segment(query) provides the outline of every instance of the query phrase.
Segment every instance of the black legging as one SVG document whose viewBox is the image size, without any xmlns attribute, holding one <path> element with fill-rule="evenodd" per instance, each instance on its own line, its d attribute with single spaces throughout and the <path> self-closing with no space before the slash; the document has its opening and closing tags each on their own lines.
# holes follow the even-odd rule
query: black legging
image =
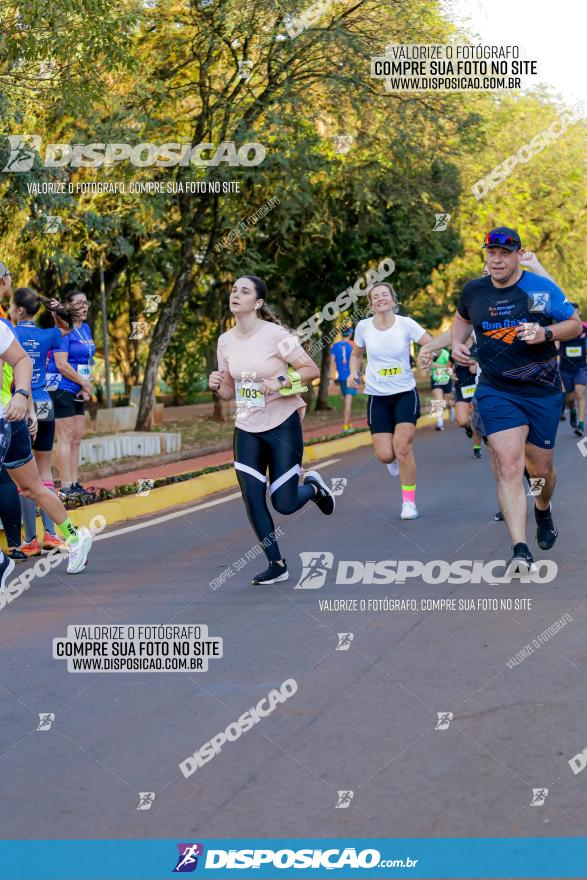
<svg viewBox="0 0 587 880">
<path fill-rule="evenodd" d="M 0 465 L 0 517 L 5 532 L 7 544 L 9 548 L 19 548 L 21 544 L 21 510 L 19 494 L 17 487 L 4 467 Z"/>
<path fill-rule="evenodd" d="M 314 491 L 311 485 L 298 485 L 303 453 L 303 436 L 300 418 L 297 410 L 280 425 L 271 430 L 254 433 L 235 427 L 233 448 L 235 467 L 249 520 L 270 562 L 282 559 L 275 537 L 270 537 L 275 530 L 266 499 L 267 469 L 269 473 L 269 489 L 273 507 L 281 514 L 292 514 L 314 497 Z"/>
</svg>

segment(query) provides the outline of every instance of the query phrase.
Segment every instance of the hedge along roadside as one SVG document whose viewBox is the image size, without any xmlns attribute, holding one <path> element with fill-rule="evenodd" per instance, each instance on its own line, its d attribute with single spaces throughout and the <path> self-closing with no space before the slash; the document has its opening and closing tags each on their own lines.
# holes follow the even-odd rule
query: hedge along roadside
<svg viewBox="0 0 587 880">
<path fill-rule="evenodd" d="M 284 359 L 298 345 L 307 342 L 317 331 L 319 326 L 326 320 L 331 321 L 355 304 L 360 297 L 365 296 L 371 287 L 378 282 L 391 275 L 395 270 L 395 264 L 392 259 L 387 257 L 382 259 L 376 269 L 370 269 L 353 284 L 340 293 L 335 300 L 329 302 L 323 308 L 297 327 L 296 333 L 286 337 L 277 345 Z"/>
</svg>

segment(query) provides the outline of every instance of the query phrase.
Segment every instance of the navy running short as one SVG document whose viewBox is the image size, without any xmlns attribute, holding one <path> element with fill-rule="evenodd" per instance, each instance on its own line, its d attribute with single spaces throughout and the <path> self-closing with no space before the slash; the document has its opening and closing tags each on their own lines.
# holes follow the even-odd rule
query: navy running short
<svg viewBox="0 0 587 880">
<path fill-rule="evenodd" d="M 483 439 L 486 444 L 487 442 L 487 433 L 479 412 L 479 409 L 476 397 L 473 397 L 472 402 L 473 407 L 472 414 L 472 426 L 475 433 Z"/>
<path fill-rule="evenodd" d="M 451 378 L 444 382 L 444 384 L 435 380 L 435 379 L 431 377 L 430 389 L 440 388 L 444 394 L 449 395 L 452 391 L 453 383 Z"/>
<path fill-rule="evenodd" d="M 572 394 L 576 385 L 587 385 L 587 366 L 574 371 L 560 371 L 561 378 L 564 386 L 565 392 Z"/>
<path fill-rule="evenodd" d="M 526 442 L 544 449 L 554 449 L 563 399 L 562 392 L 537 397 L 523 396 L 499 390 L 487 385 L 479 385 L 475 395 L 477 406 L 487 435 L 490 436 L 501 431 L 525 425 L 530 427 Z"/>
<path fill-rule="evenodd" d="M 25 419 L 20 421 L 11 422 L 10 443 L 4 457 L 4 467 L 8 470 L 14 469 L 25 465 L 33 459 L 33 455 L 30 435 L 28 423 Z"/>
<path fill-rule="evenodd" d="M 368 395 L 368 422 L 371 434 L 384 433 L 394 433 L 396 426 L 401 423 L 411 423 L 415 425 L 420 415 L 420 402 L 416 388 L 410 390 L 391 395 L 376 396 Z"/>
<path fill-rule="evenodd" d="M 474 377 L 471 377 L 472 381 L 463 385 L 460 381 L 455 383 L 455 402 L 457 403 L 461 402 L 472 403 L 476 388 Z"/>
</svg>

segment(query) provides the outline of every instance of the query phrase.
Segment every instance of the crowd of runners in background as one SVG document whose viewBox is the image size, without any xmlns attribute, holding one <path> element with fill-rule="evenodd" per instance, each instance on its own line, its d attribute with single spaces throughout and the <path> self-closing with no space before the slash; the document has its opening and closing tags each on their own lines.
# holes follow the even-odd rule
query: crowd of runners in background
<svg viewBox="0 0 587 880">
<path fill-rule="evenodd" d="M 378 281 L 366 292 L 372 316 L 345 327 L 330 353 L 330 375 L 337 380 L 343 400 L 343 431 L 352 431 L 352 400 L 360 390 L 367 395 L 367 417 L 375 455 L 400 482 L 402 520 L 417 520 L 417 468 L 413 445 L 421 409 L 414 368 L 430 369 L 430 409 L 437 431 L 444 430 L 446 412 L 472 441 L 474 458 L 483 458 L 483 442 L 496 480 L 500 509 L 494 518 L 505 520 L 514 550 L 507 570 L 513 578 L 536 570 L 526 536 L 527 496 L 524 478 L 540 489 L 533 492 L 536 541 L 541 550 L 551 549 L 558 536 L 550 504 L 556 481 L 553 454 L 559 421 L 568 418 L 575 435 L 583 437 L 587 377 L 586 332 L 577 304 L 570 302 L 533 254 L 524 251 L 517 231 L 500 226 L 484 236 L 484 273 L 464 286 L 450 330 L 434 335 L 409 316 L 402 316 L 393 285 Z M 90 530 L 74 527 L 62 502 L 87 492 L 79 483 L 79 450 L 85 422 L 85 403 L 92 399 L 95 344 L 87 322 L 89 303 L 83 291 L 72 290 L 63 302 L 47 299 L 28 287 L 13 288 L 11 272 L 0 262 L 0 317 L 0 357 L 3 371 L 0 398 L 0 514 L 8 547 L 0 556 L 0 589 L 18 561 L 52 550 L 69 552 L 69 573 L 83 571 L 92 542 Z M 312 500 L 325 516 L 335 512 L 335 496 L 317 471 L 303 472 L 302 420 L 307 405 L 301 395 L 321 375 L 317 364 L 269 309 L 267 285 L 255 275 L 236 279 L 228 303 L 235 325 L 217 340 L 218 369 L 209 376 L 209 388 L 222 398 L 236 401 L 234 463 L 248 517 L 266 555 L 269 568 L 254 577 L 253 583 L 271 583 L 289 578 L 287 565 L 275 538 L 276 532 L 267 501 L 267 488 L 274 510 L 289 516 Z M 53 483 L 52 454 L 57 437 L 56 462 L 62 484 L 58 494 Z M 42 515 L 42 532 L 37 534 L 37 507 Z"/>
<path fill-rule="evenodd" d="M 91 375 L 95 348 L 87 323 L 88 301 L 83 291 L 72 291 L 63 303 L 45 298 L 30 288 L 13 288 L 12 275 L 4 263 L 0 262 L 0 366 L 2 370 L 0 397 L 0 515 L 7 545 L 6 553 L 0 552 L 0 589 L 4 589 L 17 562 L 41 555 L 43 550 L 69 553 L 68 572 L 75 575 L 84 569 L 92 542 L 90 530 L 73 526 L 63 502 L 72 496 L 87 493 L 78 483 L 79 443 L 83 434 L 84 404 L 92 395 Z M 53 480 L 51 461 L 56 432 L 58 437 L 58 467 L 61 478 L 61 490 L 57 494 Z M 41 326 L 35 319 L 43 305 L 51 326 Z M 37 507 L 41 512 L 43 532 L 37 535 Z"/>
</svg>

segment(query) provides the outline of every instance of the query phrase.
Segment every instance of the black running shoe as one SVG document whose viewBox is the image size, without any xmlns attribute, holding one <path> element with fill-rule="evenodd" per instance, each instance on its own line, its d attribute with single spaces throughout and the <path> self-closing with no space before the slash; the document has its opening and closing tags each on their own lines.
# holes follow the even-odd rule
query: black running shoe
<svg viewBox="0 0 587 880">
<path fill-rule="evenodd" d="M 539 547 L 543 550 L 548 550 L 552 548 L 558 536 L 558 532 L 552 520 L 551 507 L 546 511 L 541 511 L 535 505 L 534 510 L 537 528 L 536 539 Z"/>
<path fill-rule="evenodd" d="M 8 557 L 16 562 L 20 562 L 25 561 L 29 558 L 26 554 L 17 548 L 13 549 L 9 550 L 5 553 Z"/>
<path fill-rule="evenodd" d="M 72 484 L 72 489 L 73 493 L 78 494 L 84 496 L 91 496 L 93 493 L 85 488 L 78 482 Z"/>
<path fill-rule="evenodd" d="M 523 577 L 527 577 L 528 575 L 537 571 L 532 555 L 527 545 L 523 543 L 518 543 L 513 548 L 513 556 L 506 565 L 506 573 L 510 578 Z"/>
<path fill-rule="evenodd" d="M 497 522 L 500 521 L 504 521 L 504 517 L 502 512 L 500 511 L 499 511 L 494 515 L 493 520 Z"/>
<path fill-rule="evenodd" d="M 480 448 L 474 447 L 473 454 L 476 459 L 481 459 L 484 457 Z"/>
<path fill-rule="evenodd" d="M 577 426 L 574 430 L 575 435 L 579 437 L 583 437 L 584 435 L 584 428 L 583 423 L 579 422 Z"/>
<path fill-rule="evenodd" d="M 310 484 L 316 488 L 316 493 L 312 499 L 325 515 L 330 515 L 334 512 L 335 506 L 335 497 L 318 472 L 314 471 L 309 471 L 304 474 L 303 485 Z"/>
<path fill-rule="evenodd" d="M 473 433 L 472 429 L 470 425 L 467 425 L 464 430 L 465 430 L 466 436 L 470 439 L 472 439 L 473 435 Z"/>
<path fill-rule="evenodd" d="M 570 424 L 571 428 L 575 429 L 577 426 L 577 411 L 575 407 L 573 406 L 570 410 Z"/>
<path fill-rule="evenodd" d="M 278 582 L 287 580 L 289 576 L 285 559 L 282 560 L 270 562 L 269 567 L 263 572 L 254 576 L 251 583 L 255 585 L 264 584 L 272 584 Z"/>
<path fill-rule="evenodd" d="M 0 565 L 0 593 L 3 591 L 8 580 L 15 567 L 15 562 L 4 553 Z"/>
</svg>

